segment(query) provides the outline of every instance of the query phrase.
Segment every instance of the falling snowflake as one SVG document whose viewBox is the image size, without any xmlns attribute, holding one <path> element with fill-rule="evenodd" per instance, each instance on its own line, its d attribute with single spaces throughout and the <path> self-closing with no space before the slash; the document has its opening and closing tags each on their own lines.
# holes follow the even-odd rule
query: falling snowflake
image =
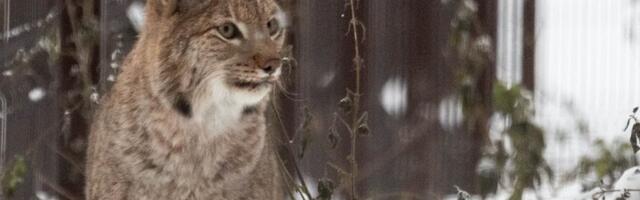
<svg viewBox="0 0 640 200">
<path fill-rule="evenodd" d="M 465 7 L 466 8 L 471 11 L 475 13 L 476 12 L 478 11 L 478 7 L 477 3 L 473 0 L 464 0 L 463 3 Z"/>
<path fill-rule="evenodd" d="M 55 196 L 44 191 L 36 191 L 36 194 L 35 194 L 38 200 L 57 200 L 59 199 L 55 197 Z"/>
<path fill-rule="evenodd" d="M 439 105 L 438 115 L 439 122 L 442 127 L 446 130 L 451 131 L 456 127 L 458 127 L 463 121 L 463 117 L 462 102 L 458 97 L 454 95 L 455 96 L 449 96 L 442 99 Z"/>
<path fill-rule="evenodd" d="M 334 80 L 336 76 L 336 75 L 335 71 L 332 70 L 322 75 L 318 83 L 319 85 L 319 87 L 324 88 L 328 87 Z"/>
<path fill-rule="evenodd" d="M 91 92 L 90 99 L 91 101 L 95 103 L 98 103 L 99 98 L 99 94 L 97 92 L 93 92 L 92 94 Z"/>
<path fill-rule="evenodd" d="M 4 28 L 4 30 L 0 34 L 0 38 L 4 38 L 7 42 L 10 39 L 14 38 L 28 32 L 39 29 L 55 20 L 58 15 L 58 13 L 55 9 L 54 11 L 49 12 L 45 18 L 39 19 L 33 22 L 15 26 L 15 28 L 9 28 L 8 23 L 7 24 Z M 9 21 L 9 18 L 7 17 L 6 21 Z"/>
<path fill-rule="evenodd" d="M 144 5 L 139 2 L 135 2 L 131 4 L 127 10 L 127 16 L 129 19 L 131 23 L 138 32 L 143 28 L 144 24 Z"/>
<path fill-rule="evenodd" d="M 7 70 L 3 72 L 3 75 L 7 77 L 9 77 L 13 76 L 13 71 L 11 70 Z"/>
<path fill-rule="evenodd" d="M 46 94 L 45 90 L 44 89 L 40 87 L 36 87 L 29 92 L 28 96 L 31 101 L 36 102 L 37 102 L 43 99 Z"/>
<path fill-rule="evenodd" d="M 477 39 L 476 44 L 477 48 L 485 53 L 490 53 L 492 48 L 492 40 L 490 36 L 486 35 L 482 35 Z"/>
<path fill-rule="evenodd" d="M 380 101 L 384 110 L 390 115 L 394 117 L 400 117 L 405 114 L 408 98 L 407 89 L 407 85 L 406 80 L 399 76 L 395 76 L 397 77 L 390 78 L 384 85 L 381 92 Z"/>
</svg>

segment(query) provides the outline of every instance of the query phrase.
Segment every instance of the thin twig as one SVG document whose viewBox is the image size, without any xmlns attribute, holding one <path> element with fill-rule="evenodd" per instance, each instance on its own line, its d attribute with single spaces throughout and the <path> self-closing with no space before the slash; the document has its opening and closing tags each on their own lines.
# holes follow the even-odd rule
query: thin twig
<svg viewBox="0 0 640 200">
<path fill-rule="evenodd" d="M 35 173 L 38 178 L 43 184 L 47 186 L 53 190 L 57 193 L 63 196 L 68 199 L 73 200 L 79 200 L 82 198 L 75 196 L 65 189 L 59 185 L 48 179 L 39 172 L 35 171 L 37 172 Z"/>
<path fill-rule="evenodd" d="M 280 166 L 280 171 L 284 174 L 286 175 L 285 181 L 287 186 L 287 188 L 291 188 L 291 185 L 295 185 L 296 191 L 298 187 L 296 183 L 294 181 L 293 183 L 294 177 L 290 176 L 292 175 L 287 171 L 286 165 L 280 155 L 276 153 L 277 160 L 278 160 L 281 167 Z M 289 197 L 291 197 L 292 200 L 296 199 L 295 198 L 291 191 L 287 189 L 286 191 Z M 298 192 L 302 199 L 305 199 L 305 197 L 303 193 L 302 192 Z"/>
<path fill-rule="evenodd" d="M 275 115 L 280 125 L 282 130 L 282 134 L 285 139 L 285 141 L 284 145 L 286 148 L 287 155 L 292 162 L 293 162 L 294 170 L 298 179 L 299 179 L 301 184 L 303 188 L 302 189 L 306 196 L 307 194 L 307 198 L 312 198 L 312 196 L 309 191 L 308 187 L 301 173 L 301 170 L 299 169 L 298 162 L 295 155 L 294 156 L 293 150 L 291 147 L 289 136 L 283 121 L 279 112 L 274 102 L 272 101 L 271 100 L 271 105 Z"/>
<path fill-rule="evenodd" d="M 598 199 L 607 193 L 620 192 L 640 192 L 640 189 L 613 189 L 611 190 L 601 189 L 601 191 L 595 193 L 591 196 L 595 199 Z"/>
</svg>

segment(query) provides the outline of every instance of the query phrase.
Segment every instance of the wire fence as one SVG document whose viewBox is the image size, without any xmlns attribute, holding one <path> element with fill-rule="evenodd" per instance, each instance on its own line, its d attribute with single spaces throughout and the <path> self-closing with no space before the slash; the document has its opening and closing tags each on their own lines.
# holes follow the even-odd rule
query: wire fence
<svg viewBox="0 0 640 200">
<path fill-rule="evenodd" d="M 455 192 L 453 184 L 475 192 L 482 187 L 476 173 L 476 166 L 482 156 L 482 140 L 462 127 L 464 119 L 460 98 L 456 93 L 451 59 L 447 55 L 454 12 L 440 1 L 400 0 L 396 1 L 361 1 L 358 17 L 367 29 L 362 45 L 365 68 L 363 74 L 363 104 L 368 113 L 370 136 L 362 139 L 358 154 L 362 177 L 358 182 L 365 197 L 385 199 L 438 199 Z M 625 121 L 632 108 L 640 104 L 640 95 L 637 91 L 640 84 L 640 2 L 633 0 L 602 1 L 598 0 L 537 0 L 533 11 L 524 0 L 479 1 L 476 10 L 487 30 L 489 46 L 496 47 L 494 68 L 488 71 L 486 84 L 496 79 L 512 85 L 522 83 L 534 89 L 536 119 L 549 133 L 546 155 L 554 168 L 561 172 L 571 170 L 582 155 L 589 153 L 585 146 L 597 138 L 615 139 L 628 137 L 621 132 Z M 72 89 L 78 82 L 79 64 L 63 53 L 55 60 L 46 55 L 71 48 L 67 6 L 58 1 L 25 0 L 19 1 L 5 0 L 1 2 L 3 8 L 0 53 L 0 86 L 1 111 L 0 167 L 6 167 L 13 155 L 35 154 L 27 162 L 35 164 L 24 186 L 17 191 L 17 198 L 31 199 L 39 191 L 40 196 L 54 195 L 64 199 L 82 199 L 82 173 L 88 121 L 69 103 L 82 96 Z M 296 142 L 303 139 L 300 132 L 307 131 L 312 142 L 299 164 L 310 180 L 338 176 L 338 172 L 326 163 L 342 166 L 347 164 L 348 145 L 340 144 L 334 149 L 326 149 L 332 143 L 329 136 L 340 108 L 339 103 L 347 93 L 346 88 L 354 86 L 353 55 L 353 39 L 347 36 L 350 20 L 343 1 L 298 1 L 291 5 L 294 11 L 291 42 L 298 65 L 290 70 L 290 90 L 279 102 L 287 131 Z M 96 61 L 91 66 L 92 94 L 105 94 L 116 79 L 120 65 L 136 39 L 142 1 L 124 0 L 102 0 L 97 3 L 96 16 L 98 22 Z M 526 51 L 529 44 L 535 44 L 535 52 Z M 527 25 L 533 21 L 536 28 L 531 31 Z M 535 42 L 528 41 L 528 35 L 535 35 Z M 339 138 L 344 140 L 350 136 L 342 134 Z"/>
</svg>

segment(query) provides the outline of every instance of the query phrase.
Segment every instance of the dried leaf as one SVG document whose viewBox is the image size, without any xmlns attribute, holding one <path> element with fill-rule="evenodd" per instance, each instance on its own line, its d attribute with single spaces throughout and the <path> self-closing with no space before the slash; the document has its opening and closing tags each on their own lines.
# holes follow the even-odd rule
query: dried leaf
<svg viewBox="0 0 640 200">
<path fill-rule="evenodd" d="M 331 148 L 332 149 L 336 149 L 338 144 L 340 140 L 340 138 L 336 131 L 334 129 L 330 129 L 330 134 L 329 132 L 328 138 Z"/>
<path fill-rule="evenodd" d="M 340 110 L 344 113 L 349 113 L 352 111 L 353 107 L 353 101 L 350 96 L 351 95 L 347 95 L 339 101 L 339 106 Z"/>
<path fill-rule="evenodd" d="M 368 112 L 364 112 L 358 120 L 359 125 L 357 129 L 356 130 L 357 135 L 360 136 L 368 136 L 370 133 L 370 129 L 368 125 Z"/>
<path fill-rule="evenodd" d="M 633 126 L 631 134 L 630 141 L 634 154 L 640 150 L 640 145 L 638 144 L 640 136 L 640 123 L 637 123 L 633 125 Z"/>
<path fill-rule="evenodd" d="M 456 185 L 454 185 L 454 186 L 457 191 L 457 200 L 469 200 L 471 199 L 471 195 L 467 192 L 463 190 Z"/>
<path fill-rule="evenodd" d="M 628 189 L 624 189 L 624 191 L 622 195 L 617 199 L 620 200 L 626 200 L 630 198 L 631 196 L 630 191 Z"/>
<path fill-rule="evenodd" d="M 313 118 L 310 111 L 306 106 L 303 110 L 304 110 L 303 122 L 301 126 L 302 136 L 302 140 L 300 146 L 299 158 L 302 159 L 312 141 L 312 133 L 310 125 Z"/>
<path fill-rule="evenodd" d="M 367 124 L 365 123 L 363 124 L 362 124 L 357 128 L 357 132 L 358 136 L 368 136 L 370 134 L 370 130 Z"/>
<path fill-rule="evenodd" d="M 626 131 L 628 128 L 630 124 L 632 118 L 629 118 L 626 123 L 625 128 L 624 127 L 623 131 Z"/>
<path fill-rule="evenodd" d="M 339 134 L 338 133 L 337 127 L 336 125 L 338 117 L 339 117 L 337 113 L 333 115 L 335 116 L 334 117 L 331 126 L 329 127 L 329 131 L 328 138 L 331 149 L 336 149 L 341 139 Z"/>
</svg>

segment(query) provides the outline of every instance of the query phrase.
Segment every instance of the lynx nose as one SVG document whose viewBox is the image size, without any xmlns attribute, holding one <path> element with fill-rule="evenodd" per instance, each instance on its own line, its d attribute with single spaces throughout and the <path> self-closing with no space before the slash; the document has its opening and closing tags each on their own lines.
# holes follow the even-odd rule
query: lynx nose
<svg viewBox="0 0 640 200">
<path fill-rule="evenodd" d="M 269 74 L 273 74 L 282 64 L 281 59 L 272 59 L 270 60 L 269 60 L 259 67 L 266 73 Z"/>
</svg>

